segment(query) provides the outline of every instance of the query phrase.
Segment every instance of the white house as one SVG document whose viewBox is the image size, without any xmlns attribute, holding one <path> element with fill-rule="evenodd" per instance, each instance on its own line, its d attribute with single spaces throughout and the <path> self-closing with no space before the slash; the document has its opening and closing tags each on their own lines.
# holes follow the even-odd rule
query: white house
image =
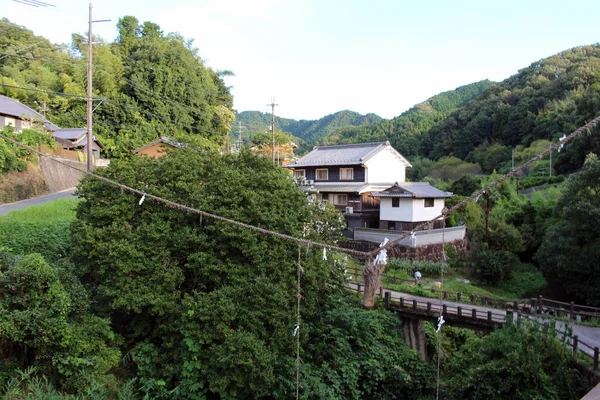
<svg viewBox="0 0 600 400">
<path fill-rule="evenodd" d="M 391 186 L 395 182 L 404 182 L 406 178 L 406 169 L 413 166 L 387 142 L 369 143 L 328 146 L 317 146 L 308 154 L 290 163 L 285 167 L 292 169 L 295 177 L 303 181 L 302 189 L 315 193 L 317 200 L 328 202 L 344 212 L 349 228 L 364 227 L 375 228 L 379 227 L 379 199 L 371 196 L 372 192 L 383 190 Z"/>
<path fill-rule="evenodd" d="M 426 182 L 404 182 L 400 183 L 396 182 L 394 185 L 382 191 L 372 193 L 372 196 L 380 199 L 380 229 L 399 230 L 410 231 L 418 224 L 429 221 L 442 214 L 445 204 L 445 199 L 453 196 L 452 193 L 442 191 L 432 186 Z M 436 228 L 441 225 L 441 221 L 436 221 L 436 225 L 430 228 Z"/>
</svg>

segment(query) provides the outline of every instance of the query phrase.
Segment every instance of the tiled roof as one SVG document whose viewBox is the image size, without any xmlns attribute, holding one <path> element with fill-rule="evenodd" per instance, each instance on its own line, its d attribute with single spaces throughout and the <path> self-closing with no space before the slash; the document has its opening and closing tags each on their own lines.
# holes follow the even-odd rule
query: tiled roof
<svg viewBox="0 0 600 400">
<path fill-rule="evenodd" d="M 393 186 L 379 192 L 372 193 L 372 197 L 395 197 L 418 198 L 445 198 L 452 197 L 453 193 L 442 191 L 432 186 L 427 182 L 405 182 L 401 183 L 397 183 Z"/>
<path fill-rule="evenodd" d="M 3 114 L 21 118 L 22 117 L 31 118 L 37 121 L 47 122 L 45 118 L 41 114 L 19 102 L 18 100 L 8 97 L 0 95 L 0 114 Z"/>
<path fill-rule="evenodd" d="M 87 134 L 87 128 L 58 128 L 53 133 L 53 137 L 60 139 L 78 140 L 83 136 Z"/>
<path fill-rule="evenodd" d="M 64 146 L 71 148 L 74 146 L 79 147 L 83 147 L 87 145 L 87 128 L 59 128 L 53 132 L 53 136 L 55 140 Z M 99 147 L 103 149 L 104 145 L 94 135 L 94 140 Z"/>
<path fill-rule="evenodd" d="M 361 165 L 374 155 L 389 145 L 389 142 L 379 142 L 377 143 L 349 144 L 345 145 L 325 146 L 317 146 L 311 152 L 286 166 L 292 168 L 308 166 L 341 165 Z"/>
</svg>

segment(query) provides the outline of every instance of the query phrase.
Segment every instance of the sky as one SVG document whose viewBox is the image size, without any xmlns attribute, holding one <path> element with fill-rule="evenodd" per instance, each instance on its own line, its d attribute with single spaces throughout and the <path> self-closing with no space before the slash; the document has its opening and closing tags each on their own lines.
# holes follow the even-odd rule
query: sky
<svg viewBox="0 0 600 400">
<path fill-rule="evenodd" d="M 93 20 L 112 19 L 108 22 L 94 24 L 93 33 L 110 42 L 117 36 L 116 23 L 123 15 L 132 15 L 141 20 L 158 23 L 164 32 L 178 32 L 187 39 L 192 39 L 205 63 L 214 70 L 232 70 L 236 75 L 225 79 L 234 96 L 234 108 L 239 111 L 254 110 L 269 112 L 272 97 L 278 105 L 274 110 L 278 116 L 297 119 L 316 119 L 346 109 L 364 114 L 373 113 L 385 118 L 391 118 L 438 93 L 484 79 L 501 81 L 536 61 L 572 47 L 600 42 L 600 31 L 593 19 L 600 14 L 600 0 L 545 1 L 531 0 L 424 1 L 388 0 L 196 0 L 156 1 L 152 0 L 104 0 L 93 3 Z M 0 0 L 0 15 L 56 43 L 70 43 L 71 33 L 87 33 L 89 3 L 79 0 L 42 0 L 56 7 L 31 7 L 12 0 Z"/>
</svg>

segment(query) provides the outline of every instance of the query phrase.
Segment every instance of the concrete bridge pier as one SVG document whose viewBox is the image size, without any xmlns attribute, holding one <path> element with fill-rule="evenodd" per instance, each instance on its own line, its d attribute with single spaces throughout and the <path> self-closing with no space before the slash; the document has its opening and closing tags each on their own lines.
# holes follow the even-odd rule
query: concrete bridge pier
<svg viewBox="0 0 600 400">
<path fill-rule="evenodd" d="M 410 348 L 417 351 L 420 357 L 424 361 L 428 361 L 427 351 L 426 334 L 425 336 L 424 322 L 423 320 L 408 318 L 402 318 L 404 325 L 404 334 L 405 340 Z"/>
</svg>

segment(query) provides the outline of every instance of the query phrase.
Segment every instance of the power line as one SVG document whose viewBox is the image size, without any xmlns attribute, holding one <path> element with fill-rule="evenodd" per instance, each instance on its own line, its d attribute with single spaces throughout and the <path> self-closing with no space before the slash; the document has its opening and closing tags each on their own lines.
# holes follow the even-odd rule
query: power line
<svg viewBox="0 0 600 400">
<path fill-rule="evenodd" d="M 55 5 L 37 0 L 12 0 L 15 2 L 34 7 L 56 7 Z"/>
<path fill-rule="evenodd" d="M 28 91 L 40 92 L 50 94 L 69 97 L 79 98 L 83 99 L 87 99 L 87 96 L 71 94 L 67 93 L 52 91 L 33 88 L 28 88 L 0 83 L 0 86 Z M 97 97 L 92 99 L 96 100 L 106 100 L 106 98 L 105 98 L 104 98 Z"/>
</svg>

